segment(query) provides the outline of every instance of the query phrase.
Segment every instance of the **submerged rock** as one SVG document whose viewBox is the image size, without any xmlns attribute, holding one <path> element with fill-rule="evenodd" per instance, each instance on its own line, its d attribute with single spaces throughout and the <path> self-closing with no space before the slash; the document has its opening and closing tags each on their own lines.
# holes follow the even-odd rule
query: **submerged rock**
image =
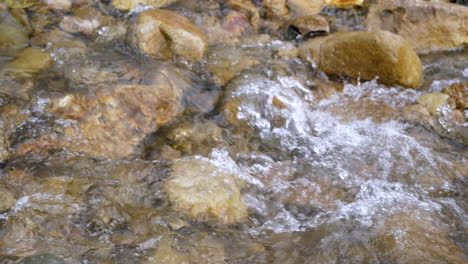
<svg viewBox="0 0 468 264">
<path fill-rule="evenodd" d="M 17 20 L 10 15 L 6 13 L 0 13 L 0 55 L 9 56 L 14 56 L 28 45 L 28 33 L 27 28 L 23 27 Z"/>
<path fill-rule="evenodd" d="M 207 159 L 199 157 L 179 160 L 172 166 L 172 175 L 165 185 L 165 189 L 171 202 L 173 203 L 175 208 L 183 212 L 192 218 L 203 221 L 208 221 L 212 220 L 227 224 L 234 224 L 246 221 L 248 214 L 247 208 L 242 199 L 240 190 L 242 185 L 238 176 L 230 173 Z"/>
<path fill-rule="evenodd" d="M 130 32 L 130 43 L 145 53 L 158 57 L 168 58 L 173 54 L 196 60 L 200 59 L 204 54 L 207 48 L 207 41 L 201 30 L 185 17 L 174 12 L 166 10 L 158 10 L 154 9 L 143 12 L 139 14 Z"/>
<path fill-rule="evenodd" d="M 368 80 L 378 77 L 378 82 L 388 85 L 400 85 L 412 88 L 417 88 L 421 80 L 422 70 L 421 63 L 416 53 L 406 41 L 401 37 L 387 31 L 365 32 L 367 31 L 356 31 L 354 32 L 339 32 L 327 37 L 317 38 L 311 40 L 303 44 L 300 48 L 300 56 L 304 59 L 311 59 L 316 63 L 317 67 L 327 74 L 341 74 L 353 77 Z"/>
<path fill-rule="evenodd" d="M 133 9 L 139 5 L 144 5 L 151 6 L 157 8 L 165 6 L 176 2 L 181 0 L 112 0 L 111 2 L 114 7 L 121 10 L 126 11 Z"/>
<path fill-rule="evenodd" d="M 450 96 L 455 103 L 457 109 L 463 110 L 468 108 L 468 83 L 455 83 L 450 86 L 443 89 L 442 92 Z"/>
<path fill-rule="evenodd" d="M 0 213 L 9 210 L 16 204 L 16 200 L 14 196 L 11 192 L 1 185 L 0 186 Z"/>
<path fill-rule="evenodd" d="M 305 16 L 315 15 L 319 13 L 323 6 L 323 0 L 288 0 L 287 5 L 289 9 L 292 13 L 294 17 Z"/>
<path fill-rule="evenodd" d="M 102 15 L 99 11 L 92 7 L 87 6 L 83 6 L 76 10 L 73 16 L 65 16 L 60 23 L 60 27 L 67 32 L 76 33 L 92 34 L 96 32 L 97 29 L 111 22 L 111 17 Z"/>
<path fill-rule="evenodd" d="M 418 103 L 425 106 L 429 111 L 431 114 L 435 114 L 440 111 L 441 107 L 447 106 L 452 108 L 453 104 L 450 99 L 450 96 L 446 94 L 442 93 L 428 93 L 421 95 L 418 99 Z"/>
<path fill-rule="evenodd" d="M 2 70 L 5 74 L 10 75 L 17 77 L 30 77 L 34 74 L 49 67 L 52 63 L 52 59 L 49 53 L 43 51 L 39 48 L 32 47 L 28 47 L 21 52 L 17 58 L 13 60 L 8 62 Z"/>
<path fill-rule="evenodd" d="M 371 5 L 369 11 L 366 21 L 366 25 L 367 29 L 372 31 L 379 30 L 387 30 L 399 35 L 406 39 L 418 52 L 437 49 L 447 49 L 461 47 L 468 44 L 468 7 L 447 3 L 437 3 L 422 1 L 392 0 L 384 0 Z"/>
<path fill-rule="evenodd" d="M 313 15 L 315 16 L 303 16 L 296 19 L 291 23 L 291 27 L 292 25 L 296 31 L 297 30 L 301 35 L 305 35 L 309 33 L 314 33 L 325 34 L 329 32 L 330 30 L 328 22 L 324 17 L 317 15 Z"/>
<path fill-rule="evenodd" d="M 325 4 L 329 6 L 332 6 L 340 8 L 356 6 L 361 6 L 364 4 L 364 0 L 324 0 Z"/>
</svg>

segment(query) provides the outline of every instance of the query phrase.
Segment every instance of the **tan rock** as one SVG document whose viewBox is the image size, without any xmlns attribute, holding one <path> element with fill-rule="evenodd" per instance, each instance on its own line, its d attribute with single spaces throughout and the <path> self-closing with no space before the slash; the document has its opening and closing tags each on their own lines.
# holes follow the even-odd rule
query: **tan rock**
<svg viewBox="0 0 468 264">
<path fill-rule="evenodd" d="M 263 6 L 271 13 L 277 16 L 284 17 L 289 15 L 289 10 L 287 6 L 287 0 L 263 0 Z"/>
<path fill-rule="evenodd" d="M 295 17 L 302 16 L 307 16 L 319 14 L 323 6 L 323 0 L 288 0 L 287 5 Z"/>
<path fill-rule="evenodd" d="M 6 74 L 11 75 L 17 77 L 30 77 L 31 75 L 49 67 L 53 61 L 52 60 L 48 52 L 44 52 L 39 48 L 29 47 L 24 49 L 17 58 L 11 61 L 6 64 L 3 70 Z"/>
<path fill-rule="evenodd" d="M 72 5 L 72 0 L 44 0 L 45 2 L 49 7 L 53 9 L 66 10 L 70 10 L 70 9 Z"/>
<path fill-rule="evenodd" d="M 115 8 L 126 11 L 130 10 L 138 6 L 139 5 L 145 5 L 152 6 L 156 8 L 159 8 L 176 2 L 181 0 L 112 0 L 112 4 Z"/>
<path fill-rule="evenodd" d="M 16 204 L 16 200 L 13 194 L 8 190 L 4 187 L 0 185 L 0 212 L 2 212 L 6 211 L 10 209 Z"/>
<path fill-rule="evenodd" d="M 450 86 L 443 89 L 442 92 L 449 95 L 455 103 L 456 104 L 456 108 L 463 110 L 468 108 L 468 83 L 455 83 Z"/>
<path fill-rule="evenodd" d="M 96 30 L 103 26 L 111 22 L 111 17 L 102 15 L 99 11 L 89 6 L 83 6 L 76 10 L 73 16 L 65 16 L 59 25 L 63 30 L 74 33 L 81 32 L 81 33 L 90 34 L 96 33 Z"/>
<path fill-rule="evenodd" d="M 330 30 L 328 21 L 323 17 L 318 15 L 315 15 L 311 16 L 305 16 L 299 17 L 292 22 L 291 25 L 295 27 L 301 34 L 306 34 L 310 32 L 329 32 Z"/>
<path fill-rule="evenodd" d="M 10 56 L 14 56 L 19 53 L 22 49 L 26 47 L 28 43 L 28 33 L 27 28 L 23 27 L 16 19 L 9 15 L 6 15 L 0 22 L 0 55 Z"/>
<path fill-rule="evenodd" d="M 41 0 L 6 0 L 6 2 L 10 8 L 27 8 L 41 3 Z"/>
<path fill-rule="evenodd" d="M 130 41 L 132 45 L 138 48 L 143 52 L 158 57 L 168 57 L 172 54 L 180 55 L 189 59 L 200 59 L 204 54 L 207 48 L 207 41 L 201 30 L 185 17 L 174 12 L 166 10 L 149 10 L 139 14 L 137 20 L 130 33 Z"/>
<path fill-rule="evenodd" d="M 325 4 L 328 6 L 332 6 L 340 8 L 356 6 L 361 6 L 364 4 L 364 0 L 324 0 Z"/>
<path fill-rule="evenodd" d="M 420 96 L 417 100 L 419 104 L 423 105 L 428 109 L 431 114 L 435 114 L 439 111 L 441 107 L 446 106 L 451 107 L 449 106 L 453 106 L 453 104 L 450 99 L 450 96 L 446 94 L 442 93 L 428 93 Z"/>
<path fill-rule="evenodd" d="M 242 184 L 237 176 L 233 175 L 219 167 L 209 160 L 199 157 L 176 161 L 172 168 L 172 175 L 169 181 L 166 182 L 165 189 L 169 197 L 175 208 L 183 212 L 192 218 L 203 221 L 215 220 L 225 224 L 233 224 L 246 221 L 248 214 L 247 207 L 242 200 L 240 189 Z"/>
<path fill-rule="evenodd" d="M 300 48 L 300 56 L 304 59 L 311 59 L 317 64 L 318 68 L 328 74 L 341 74 L 366 80 L 370 80 L 379 77 L 378 82 L 388 85 L 400 85 L 413 88 L 417 88 L 421 80 L 422 70 L 421 63 L 416 53 L 404 39 L 396 35 L 386 31 L 367 32 L 363 31 L 357 31 L 353 32 L 339 32 L 327 37 L 315 38 L 303 44 Z"/>
<path fill-rule="evenodd" d="M 379 30 L 388 30 L 403 37 L 419 52 L 437 49 L 449 49 L 463 46 L 468 44 L 468 7 L 447 3 L 434 3 L 418 0 L 414 1 L 400 0 L 386 0 L 370 6 L 369 12 L 366 21 L 366 25 L 367 29 L 372 31 Z"/>
</svg>

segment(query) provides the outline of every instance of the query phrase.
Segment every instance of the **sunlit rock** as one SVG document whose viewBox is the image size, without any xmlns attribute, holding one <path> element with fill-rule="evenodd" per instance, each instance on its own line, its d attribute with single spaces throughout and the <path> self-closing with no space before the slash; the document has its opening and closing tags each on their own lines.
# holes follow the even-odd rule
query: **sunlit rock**
<svg viewBox="0 0 468 264">
<path fill-rule="evenodd" d="M 233 224 L 246 221 L 248 214 L 247 208 L 242 199 L 240 190 L 242 186 L 241 180 L 237 176 L 232 174 L 205 158 L 197 157 L 177 161 L 172 168 L 172 175 L 165 185 L 165 189 L 171 202 L 173 203 L 175 208 L 183 212 L 192 218 L 203 221 L 208 221 L 212 220 L 227 224 Z"/>
<path fill-rule="evenodd" d="M 455 103 L 457 109 L 463 110 L 468 108 L 468 83 L 455 83 L 450 86 L 443 89 L 442 92 L 449 95 Z"/>
<path fill-rule="evenodd" d="M 72 0 L 44 0 L 44 1 L 49 7 L 53 9 L 64 10 L 70 10 L 70 9 L 72 5 Z"/>
<path fill-rule="evenodd" d="M 311 59 L 316 63 L 317 67 L 327 74 L 341 74 L 366 80 L 370 80 L 378 77 L 378 82 L 388 85 L 400 85 L 413 88 L 417 88 L 421 80 L 422 70 L 422 66 L 417 54 L 405 40 L 399 36 L 387 31 L 365 32 L 367 31 L 357 31 L 353 32 L 339 32 L 327 37 L 315 38 L 303 44 L 300 48 L 300 54 L 303 59 Z"/>
<path fill-rule="evenodd" d="M 468 7 L 446 3 L 435 3 L 418 0 L 419 1 L 395 0 L 383 0 L 370 6 L 369 13 L 366 20 L 366 25 L 367 29 L 372 31 L 379 30 L 387 30 L 399 35 L 406 39 L 413 48 L 418 52 L 439 49 L 447 49 L 461 47 L 468 44 Z"/>
<path fill-rule="evenodd" d="M 10 15 L 3 12 L 0 16 L 1 17 L 0 24 L 0 55 L 9 56 L 14 56 L 20 51 L 27 46 L 28 42 L 28 32 L 26 28 L 22 26 L 19 22 Z"/>
<path fill-rule="evenodd" d="M 139 14 L 130 32 L 130 43 L 145 53 L 158 57 L 168 58 L 173 54 L 182 56 L 188 59 L 198 60 L 203 56 L 207 48 L 207 41 L 201 30 L 185 17 L 174 12 L 166 10 L 159 10 L 155 9 L 143 12 Z"/>
<path fill-rule="evenodd" d="M 16 200 L 13 194 L 8 190 L 4 187 L 0 185 L 0 212 L 3 212 L 9 210 L 16 204 Z"/>
<path fill-rule="evenodd" d="M 257 7 L 249 0 L 227 0 L 226 3 L 228 5 L 232 8 L 246 12 L 249 15 L 251 24 L 255 27 L 259 26 L 260 20 L 260 13 Z"/>
<path fill-rule="evenodd" d="M 453 107 L 453 103 L 451 100 L 449 95 L 442 93 L 429 93 L 421 95 L 418 99 L 418 103 L 425 106 L 429 111 L 431 114 L 435 114 L 439 111 L 441 107 L 445 106 L 449 107 Z"/>
<path fill-rule="evenodd" d="M 150 6 L 157 8 L 159 8 L 176 2 L 181 0 L 112 0 L 111 3 L 114 7 L 121 10 L 126 11 L 133 9 L 139 5 L 143 5 Z"/>
<path fill-rule="evenodd" d="M 105 25 L 110 23 L 112 18 L 111 17 L 102 15 L 99 11 L 92 7 L 88 6 L 83 6 L 76 10 L 72 16 L 64 16 L 62 20 L 59 25 L 62 29 L 68 32 L 77 33 L 91 34 L 96 33 L 96 30 Z"/>
<path fill-rule="evenodd" d="M 293 26 L 295 30 L 296 30 L 302 35 L 304 35 L 308 33 L 314 33 L 314 32 L 322 34 L 324 33 L 328 33 L 330 30 L 328 21 L 323 17 L 318 15 L 313 15 L 315 16 L 305 16 L 299 17 L 296 19 L 292 21 L 291 26 Z"/>
<path fill-rule="evenodd" d="M 52 58 L 48 52 L 44 52 L 39 48 L 32 47 L 28 47 L 21 52 L 17 58 L 7 63 L 3 69 L 4 73 L 17 77 L 30 77 L 34 74 L 49 67 L 52 63 Z"/>
<path fill-rule="evenodd" d="M 329 6 L 332 6 L 340 8 L 356 6 L 361 6 L 364 4 L 364 0 L 324 0 L 325 4 Z"/>
<path fill-rule="evenodd" d="M 287 0 L 263 0 L 263 6 L 271 13 L 277 16 L 284 17 L 289 15 L 289 10 L 287 6 Z"/>
<path fill-rule="evenodd" d="M 323 5 L 323 0 L 288 0 L 287 5 L 292 12 L 294 16 L 306 16 L 315 15 L 319 13 Z"/>
</svg>

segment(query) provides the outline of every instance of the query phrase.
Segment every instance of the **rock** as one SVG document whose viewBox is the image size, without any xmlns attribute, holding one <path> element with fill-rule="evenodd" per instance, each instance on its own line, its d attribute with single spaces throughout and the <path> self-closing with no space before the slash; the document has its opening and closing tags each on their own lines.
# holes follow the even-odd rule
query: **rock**
<svg viewBox="0 0 468 264">
<path fill-rule="evenodd" d="M 10 8 L 27 8 L 41 3 L 41 0 L 6 0 L 6 2 Z"/>
<path fill-rule="evenodd" d="M 325 4 L 328 6 L 332 6 L 340 8 L 350 7 L 355 6 L 361 6 L 364 4 L 364 0 L 324 0 Z"/>
<path fill-rule="evenodd" d="M 453 105 L 450 99 L 450 96 L 446 94 L 442 93 L 428 93 L 420 96 L 417 100 L 419 104 L 423 105 L 428 109 L 431 114 L 437 114 L 440 110 L 441 107 L 446 106 L 451 107 L 451 109 Z"/>
<path fill-rule="evenodd" d="M 26 258 L 19 263 L 21 264 L 65 264 L 65 261 L 53 255 L 49 254 L 45 254 L 41 255 L 36 255 L 29 257 Z"/>
<path fill-rule="evenodd" d="M 244 49 L 234 46 L 226 46 L 222 45 L 224 46 L 211 47 L 207 54 L 207 62 L 206 66 L 209 71 L 214 75 L 214 79 L 217 84 L 222 85 L 226 84 L 230 80 L 237 74 L 243 70 L 250 68 L 255 65 L 259 63 L 259 60 L 252 56 L 249 56 Z"/>
<path fill-rule="evenodd" d="M 303 44 L 300 48 L 300 56 L 304 59 L 311 59 L 318 65 L 316 66 L 327 74 L 341 74 L 353 77 L 369 80 L 379 77 L 378 82 L 388 85 L 400 85 L 412 88 L 417 88 L 421 80 L 422 70 L 421 63 L 416 53 L 404 39 L 392 33 L 385 31 L 368 32 L 364 31 L 357 31 L 353 32 L 339 32 L 327 37 L 315 38 Z"/>
<path fill-rule="evenodd" d="M 7 189 L 1 185 L 0 186 L 0 212 L 4 212 L 11 209 L 16 203 L 16 200 L 13 194 Z"/>
<path fill-rule="evenodd" d="M 9 62 L 4 66 L 3 71 L 5 74 L 10 75 L 17 77 L 30 77 L 34 74 L 49 67 L 52 63 L 52 59 L 48 52 L 43 52 L 40 48 L 28 47 L 21 52 L 17 58 Z"/>
<path fill-rule="evenodd" d="M 288 0 L 287 3 L 288 8 L 290 9 L 293 14 L 294 17 L 305 16 L 315 15 L 319 13 L 322 8 L 323 4 L 323 0 Z"/>
<path fill-rule="evenodd" d="M 246 221 L 248 214 L 247 207 L 242 200 L 240 189 L 242 185 L 239 178 L 215 164 L 210 160 L 200 157 L 196 157 L 177 161 L 173 166 L 171 178 L 165 183 L 165 189 L 170 200 L 176 209 L 181 211 L 191 217 L 198 220 L 205 221 L 214 220 L 226 224 L 234 224 Z"/>
<path fill-rule="evenodd" d="M 70 10 L 72 5 L 72 0 L 45 0 L 45 2 L 49 7 L 53 9 L 64 10 Z"/>
<path fill-rule="evenodd" d="M 96 97 L 92 98 L 76 94 L 70 94 L 53 101 L 53 112 L 65 119 L 75 120 L 77 125 L 68 127 L 65 132 L 70 141 L 67 145 L 70 150 L 99 157 L 110 158 L 123 158 L 133 153 L 135 148 L 146 135 L 153 132 L 162 125 L 168 122 L 177 115 L 180 109 L 181 90 L 172 87 L 169 82 L 154 85 L 119 85 L 110 89 L 105 89 L 97 92 Z"/>
<path fill-rule="evenodd" d="M 59 27 L 68 32 L 74 33 L 78 33 L 78 32 L 90 35 L 96 33 L 96 30 L 105 25 L 111 22 L 111 17 L 102 15 L 99 11 L 92 7 L 88 6 L 83 6 L 76 10 L 73 16 L 65 16 L 60 23 Z"/>
<path fill-rule="evenodd" d="M 159 8 L 176 2 L 180 0 L 112 0 L 112 5 L 116 8 L 120 10 L 127 11 L 133 9 L 139 5 L 154 6 L 152 7 Z"/>
<path fill-rule="evenodd" d="M 304 35 L 309 33 L 314 32 L 322 34 L 324 33 L 328 33 L 330 30 L 328 22 L 324 17 L 318 15 L 315 15 L 311 16 L 303 16 L 298 18 L 294 20 L 291 24 L 301 35 Z"/>
<path fill-rule="evenodd" d="M 119 21 L 121 20 L 116 21 L 114 20 L 112 24 L 105 26 L 101 28 L 97 31 L 98 35 L 95 41 L 99 43 L 103 43 L 108 42 L 125 39 L 127 32 L 127 25 L 126 21 L 123 20 Z"/>
<path fill-rule="evenodd" d="M 256 27 L 259 25 L 260 21 L 260 13 L 256 6 L 249 0 L 227 0 L 226 2 L 227 6 L 228 4 L 231 8 L 247 12 L 250 17 L 250 21 L 253 26 Z"/>
<path fill-rule="evenodd" d="M 386 0 L 370 6 L 369 12 L 365 23 L 368 30 L 372 31 L 381 30 L 387 30 L 399 35 L 406 39 L 417 52 L 421 52 L 430 50 L 449 49 L 463 46 L 468 44 L 468 7 L 446 3 L 434 3 L 422 1 L 392 0 Z"/>
<path fill-rule="evenodd" d="M 130 32 L 130 43 L 145 53 L 158 57 L 169 57 L 173 54 L 196 60 L 200 59 L 204 54 L 207 48 L 207 41 L 201 30 L 185 17 L 174 12 L 166 10 L 159 10 L 155 9 L 140 13 Z"/>
<path fill-rule="evenodd" d="M 7 56 L 15 56 L 23 49 L 28 45 L 28 33 L 27 29 L 20 24 L 17 20 L 10 15 L 5 13 L 0 13 L 0 55 Z"/>
<path fill-rule="evenodd" d="M 287 17 L 289 14 L 289 10 L 286 3 L 287 3 L 287 0 L 263 0 L 263 5 L 266 9 L 268 11 L 272 14 L 282 17 Z"/>
<path fill-rule="evenodd" d="M 463 110 L 468 108 L 468 83 L 455 83 L 450 86 L 443 89 L 442 92 L 449 95 L 455 103 L 456 104 L 456 108 L 459 109 Z"/>
</svg>

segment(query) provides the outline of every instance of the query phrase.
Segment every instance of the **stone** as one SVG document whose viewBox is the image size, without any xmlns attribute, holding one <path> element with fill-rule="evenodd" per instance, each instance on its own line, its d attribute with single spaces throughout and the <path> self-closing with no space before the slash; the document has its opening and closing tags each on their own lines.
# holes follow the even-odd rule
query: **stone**
<svg viewBox="0 0 468 264">
<path fill-rule="evenodd" d="M 450 49 L 463 46 L 468 44 L 468 7 L 447 3 L 435 3 L 422 1 L 392 0 L 384 0 L 370 6 L 369 12 L 365 22 L 367 30 L 373 31 L 380 30 L 387 30 L 399 35 L 406 39 L 417 52 L 421 52 L 444 49 Z"/>
<path fill-rule="evenodd" d="M 6 0 L 6 2 L 10 8 L 27 8 L 41 3 L 41 0 Z"/>
<path fill-rule="evenodd" d="M 293 17 L 306 16 L 314 15 L 319 14 L 323 6 L 323 0 L 288 0 L 287 5 L 289 9 L 292 13 Z"/>
<path fill-rule="evenodd" d="M 360 78 L 366 80 L 371 80 L 378 77 L 378 82 L 388 85 L 400 85 L 412 88 L 417 88 L 420 83 L 422 76 L 422 66 L 419 57 L 407 42 L 401 37 L 390 32 L 386 31 L 367 32 L 365 31 L 355 31 L 353 32 L 339 32 L 327 37 L 314 38 L 300 46 L 300 56 L 305 60 L 312 59 L 316 64 L 318 68 L 328 74 L 333 74 L 346 75 L 355 78 Z"/>
<path fill-rule="evenodd" d="M 64 16 L 62 20 L 59 25 L 62 29 L 68 32 L 75 33 L 82 33 L 90 35 L 96 33 L 96 30 L 105 25 L 110 23 L 112 17 L 102 15 L 99 11 L 92 7 L 88 6 L 83 6 L 76 10 L 72 16 Z"/>
<path fill-rule="evenodd" d="M 70 10 L 72 5 L 72 0 L 45 0 L 45 2 L 49 7 L 53 9 L 64 10 Z"/>
<path fill-rule="evenodd" d="M 15 56 L 23 49 L 28 45 L 28 32 L 27 28 L 23 27 L 15 18 L 8 14 L 2 13 L 0 16 L 0 55 L 7 56 Z"/>
<path fill-rule="evenodd" d="M 312 16 L 303 16 L 299 17 L 292 22 L 291 25 L 302 35 L 304 35 L 311 32 L 328 33 L 330 30 L 328 21 L 323 17 L 318 15 L 314 15 Z"/>
<path fill-rule="evenodd" d="M 16 203 L 16 200 L 13 194 L 7 189 L 1 185 L 0 186 L 0 212 L 4 212 L 11 209 Z"/>
<path fill-rule="evenodd" d="M 140 13 L 137 18 L 130 32 L 129 40 L 131 44 L 143 52 L 156 57 L 163 57 L 168 58 L 173 54 L 182 56 L 188 59 L 198 60 L 203 56 L 207 48 L 207 41 L 201 30 L 185 17 L 174 12 L 166 10 L 153 9 Z"/>
<path fill-rule="evenodd" d="M 287 0 L 263 0 L 263 6 L 271 13 L 277 16 L 284 17 L 288 16 L 289 14 L 289 10 L 287 6 Z"/>
<path fill-rule="evenodd" d="M 446 106 L 450 107 L 453 106 L 449 95 L 442 93 L 429 93 L 421 95 L 418 99 L 418 103 L 424 106 L 428 109 L 431 114 L 437 114 L 440 110 L 441 107 Z"/>
<path fill-rule="evenodd" d="M 455 103 L 456 104 L 456 108 L 459 109 L 463 110 L 468 108 L 468 83 L 455 83 L 443 89 L 442 92 L 450 96 Z"/>
<path fill-rule="evenodd" d="M 47 68 L 51 66 L 52 62 L 52 58 L 48 52 L 43 52 L 40 48 L 32 47 L 28 47 L 21 52 L 17 58 L 9 62 L 5 65 L 3 70 L 6 74 L 11 75 L 17 77 L 29 77 L 38 72 Z"/>
<path fill-rule="evenodd" d="M 243 187 L 238 176 L 231 174 L 212 162 L 208 159 L 196 156 L 192 158 L 184 159 L 175 162 L 172 168 L 172 173 L 171 177 L 165 184 L 165 189 L 169 199 L 176 209 L 186 214 L 192 218 L 202 221 L 208 221 L 212 220 L 227 224 L 234 224 L 246 221 L 248 216 L 248 210 L 242 199 L 240 189 Z"/>
<path fill-rule="evenodd" d="M 112 0 L 111 2 L 114 7 L 120 10 L 127 11 L 133 9 L 139 5 L 143 5 L 150 6 L 157 8 L 163 7 L 181 0 Z"/>
<path fill-rule="evenodd" d="M 23 264 L 65 264 L 65 261 L 51 254 L 44 254 L 42 255 L 36 255 L 29 257 L 26 258 L 19 263 Z"/>
<path fill-rule="evenodd" d="M 325 4 L 328 6 L 332 6 L 340 8 L 343 8 L 357 6 L 361 6 L 364 4 L 364 0 L 324 0 Z"/>
</svg>

